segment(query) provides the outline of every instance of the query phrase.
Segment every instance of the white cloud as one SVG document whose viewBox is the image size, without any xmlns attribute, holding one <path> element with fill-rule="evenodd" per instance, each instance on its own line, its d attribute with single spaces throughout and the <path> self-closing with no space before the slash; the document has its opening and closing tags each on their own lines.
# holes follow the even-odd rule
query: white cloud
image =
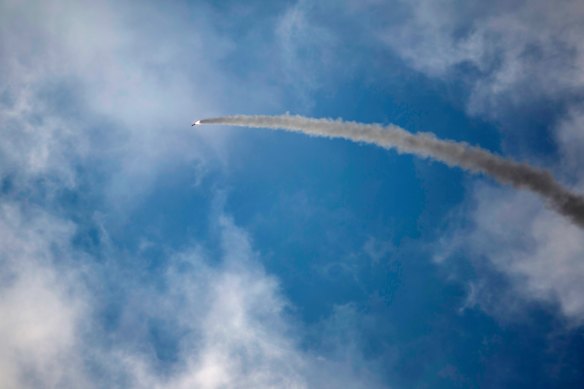
<svg viewBox="0 0 584 389">
<path fill-rule="evenodd" d="M 275 278 L 265 273 L 256 259 L 248 238 L 228 217 L 220 217 L 218 229 L 223 244 L 218 258 L 214 258 L 199 244 L 167 258 L 168 266 L 161 266 L 164 273 L 152 281 L 140 266 L 132 268 L 135 259 L 107 239 L 107 225 L 102 226 L 101 258 L 95 258 L 74 246 L 75 225 L 48 212 L 4 200 L 0 201 L 0 386 L 5 387 L 272 387 L 371 387 L 375 379 L 361 376 L 333 356 L 318 356 L 301 348 L 302 328 L 295 323 Z M 177 12 L 170 24 L 154 3 L 133 10 L 122 4 L 66 1 L 12 2 L 0 3 L 0 122 L 0 178 L 13 177 L 23 194 L 34 187 L 36 179 L 54 180 L 56 188 L 77 186 L 76 165 L 86 163 L 99 164 L 111 181 L 106 189 L 92 185 L 91 190 L 104 191 L 123 210 L 154 182 L 158 173 L 178 164 L 196 164 L 200 173 L 206 171 L 205 149 L 212 145 L 218 154 L 224 153 L 221 137 L 216 132 L 194 133 L 188 125 L 197 113 L 212 115 L 220 104 L 224 109 L 251 106 L 260 102 L 273 107 L 279 95 L 257 88 L 250 97 L 248 85 L 221 72 L 220 61 L 236 46 L 215 31 L 205 9 L 191 19 Z M 173 355 L 167 359 L 158 355 L 162 348 Z M 367 365 L 358 354 L 352 362 Z M 112 319 L 107 315 L 118 310 L 119 316 Z M 152 331 L 159 331 L 163 340 L 157 339 Z M 116 216 L 128 216 L 126 208 Z"/>
<path fill-rule="evenodd" d="M 179 254 L 174 266 L 168 270 L 167 281 L 172 288 L 170 304 L 167 295 L 158 297 L 160 303 L 156 307 L 163 306 L 164 314 L 172 318 L 178 332 L 183 333 L 179 366 L 170 377 L 151 376 L 145 379 L 152 372 L 152 368 L 142 368 L 136 371 L 135 381 L 157 382 L 153 386 L 175 388 L 198 387 L 202 388 L 235 387 L 241 388 L 274 387 L 300 388 L 309 387 L 372 387 L 379 386 L 372 373 L 366 374 L 368 366 L 355 345 L 352 359 L 338 359 L 340 354 L 318 355 L 311 351 L 301 349 L 300 342 L 302 334 L 287 306 L 286 300 L 282 297 L 277 280 L 266 274 L 257 261 L 246 234 L 234 225 L 230 218 L 221 215 L 220 220 L 223 254 L 222 262 L 218 268 L 207 266 L 199 249 Z M 334 342 L 344 351 L 344 340 L 334 338 Z M 136 365 L 143 366 L 149 362 L 143 359 Z"/>
<path fill-rule="evenodd" d="M 306 90 L 312 91 L 322 86 L 326 77 L 323 73 L 322 69 L 328 69 L 329 73 L 336 65 L 336 56 L 335 51 L 340 48 L 338 37 L 327 29 L 313 22 L 309 17 L 314 6 L 310 2 L 300 1 L 287 9 L 280 19 L 276 30 L 278 41 L 278 54 L 282 61 L 285 71 L 283 75 L 290 86 L 297 89 L 297 93 L 305 99 L 309 99 Z"/>
<path fill-rule="evenodd" d="M 0 200 L 0 387 L 37 387 L 373 387 L 375 375 L 359 376 L 368 364 L 358 353 L 348 362 L 302 349 L 300 341 L 304 330 L 294 322 L 276 280 L 260 267 L 247 236 L 228 217 L 221 217 L 218 229 L 223 243 L 218 259 L 199 244 L 167 258 L 169 264 L 155 281 L 131 265 L 135 259 L 107 239 L 107 226 L 102 226 L 101 258 L 94 258 L 72 243 L 77 226 L 47 211 Z M 75 170 L 78 164 L 96 164 L 111 181 L 106 188 L 90 188 L 111 197 L 111 205 L 128 206 L 154 182 L 158 173 L 180 164 L 196 164 L 201 175 L 206 171 L 205 150 L 210 144 L 218 154 L 224 153 L 223 139 L 214 132 L 194 134 L 188 125 L 197 113 L 213 114 L 220 104 L 224 109 L 257 105 L 272 107 L 279 98 L 272 89 L 265 93 L 258 87 L 250 97 L 248 85 L 221 73 L 220 62 L 236 46 L 214 30 L 212 20 L 203 12 L 194 14 L 194 20 L 178 13 L 171 24 L 164 17 L 169 16 L 152 4 L 133 10 L 123 4 L 63 1 L 1 2 L 0 7 L 0 134 L 0 178 L 13 177 L 25 196 L 38 179 L 54 180 L 56 188 L 75 188 L 79 179 Z M 163 348 L 174 356 L 166 359 L 157 355 Z M 151 333 L 160 330 L 163 346 Z M 112 320 L 108 315 L 119 308 L 119 316 Z M 115 216 L 128 216 L 125 209 Z"/>
<path fill-rule="evenodd" d="M 40 387 L 86 387 L 87 383 L 81 370 L 82 362 L 76 352 L 79 346 L 81 320 L 86 314 L 86 292 L 80 281 L 80 273 L 75 264 L 79 259 L 68 243 L 73 231 L 72 225 L 50 216 L 39 210 L 24 210 L 15 204 L 3 204 L 0 208 L 0 318 L 0 386 L 5 388 Z"/>
<path fill-rule="evenodd" d="M 75 169 L 79 164 L 91 164 L 107 174 L 108 181 L 103 189 L 112 203 L 125 207 L 136 204 L 136 199 L 154 184 L 158 175 L 170 169 L 192 165 L 205 166 L 210 161 L 228 163 L 227 132 L 194 130 L 189 125 L 198 116 L 212 116 L 230 110 L 244 110 L 252 106 L 273 107 L 279 100 L 278 91 L 257 86 L 249 95 L 251 80 L 241 80 L 224 69 L 225 58 L 238 48 L 229 36 L 217 30 L 211 10 L 201 5 L 185 14 L 179 5 L 161 8 L 154 2 L 134 8 L 125 3 L 50 1 L 4 2 L 0 6 L 0 86 L 0 134 L 3 140 L 0 150 L 0 177 L 15 176 L 23 183 L 40 177 L 55 180 L 58 185 L 76 186 L 77 180 Z M 193 169 L 193 174 L 203 174 L 209 169 Z"/>
<path fill-rule="evenodd" d="M 349 353 L 342 338 L 334 337 L 328 342 L 336 345 L 333 353 L 321 355 L 301 348 L 302 329 L 293 318 L 281 293 L 277 279 L 266 274 L 258 262 L 246 234 L 227 217 L 220 215 L 221 259 L 213 262 L 202 246 L 195 244 L 189 249 L 173 255 L 161 279 L 153 283 L 141 281 L 143 273 L 127 278 L 128 269 L 115 264 L 122 261 L 98 263 L 70 245 L 75 231 L 73 224 L 56 218 L 40 210 L 26 210 L 14 204 L 3 206 L 1 211 L 0 276 L 2 283 L 0 298 L 0 386 L 8 388 L 35 387 L 157 387 L 161 388 L 276 387 L 377 387 L 374 372 L 359 352 L 358 344 L 352 341 Z M 120 319 L 112 323 L 99 316 L 113 305 L 121 306 Z M 121 286 L 117 294 L 108 294 L 103 274 Z M 175 357 L 169 362 L 158 357 L 159 349 L 174 348 Z M 159 344 L 151 336 L 156 327 L 168 344 Z"/>
<path fill-rule="evenodd" d="M 457 67 L 463 65 L 474 67 L 476 74 L 469 80 L 471 95 L 469 101 L 469 110 L 497 118 L 499 110 L 507 110 L 511 107 L 520 107 L 536 98 L 561 98 L 584 88 L 584 78 L 581 70 L 584 66 L 584 45 L 580 38 L 584 32 L 581 21 L 584 16 L 584 7 L 581 2 L 574 0 L 552 3 L 542 0 L 523 2 L 497 2 L 486 5 L 481 2 L 469 2 L 464 4 L 451 0 L 440 1 L 398 2 L 409 11 L 401 22 L 389 26 L 379 34 L 380 39 L 417 69 L 433 77 L 460 76 Z"/>
<path fill-rule="evenodd" d="M 509 286 L 493 284 L 479 272 L 478 279 L 471 282 L 468 305 L 478 305 L 503 319 L 510 319 L 513 315 L 520 317 L 525 304 L 533 301 L 557 307 L 570 325 L 584 325 L 584 286 L 581 281 L 584 276 L 584 232 L 542 206 L 541 202 L 528 193 L 513 191 L 479 184 L 474 193 L 474 204 L 468 217 L 471 226 L 455 229 L 450 236 L 442 241 L 437 256 L 449 257 L 455 254 L 462 254 L 464 259 L 473 261 L 477 269 L 486 268 L 482 261 L 486 260 L 498 271 L 505 275 L 510 282 Z"/>
<path fill-rule="evenodd" d="M 533 129 L 514 126 L 514 117 L 533 114 L 533 102 L 558 102 L 557 116 L 544 124 L 558 148 L 557 159 L 545 161 L 554 173 L 581 190 L 583 179 L 581 150 L 583 146 L 581 97 L 584 90 L 584 42 L 581 38 L 584 34 L 584 6 L 578 1 L 491 2 L 423 1 L 416 2 L 397 2 L 405 17 L 376 31 L 380 39 L 416 70 L 438 79 L 461 78 L 469 93 L 467 104 L 469 112 L 493 119 L 503 128 L 503 136 L 522 133 L 529 134 Z M 483 274 L 472 285 L 468 303 L 477 303 L 490 312 L 499 315 L 515 315 L 530 303 L 536 302 L 558 307 L 559 311 L 572 324 L 584 324 L 584 291 L 582 287 L 584 248 L 582 231 L 554 215 L 541 203 L 528 194 L 485 185 L 476 185 L 470 202 L 462 208 L 471 214 L 463 216 L 467 226 L 454 227 L 451 236 L 442 240 L 437 258 L 462 251 L 467 259 L 473 260 L 478 273 L 489 271 L 479 261 L 486 261 L 507 278 L 510 287 L 498 292 L 492 292 L 499 286 Z M 502 295 L 507 302 L 501 305 Z"/>
</svg>

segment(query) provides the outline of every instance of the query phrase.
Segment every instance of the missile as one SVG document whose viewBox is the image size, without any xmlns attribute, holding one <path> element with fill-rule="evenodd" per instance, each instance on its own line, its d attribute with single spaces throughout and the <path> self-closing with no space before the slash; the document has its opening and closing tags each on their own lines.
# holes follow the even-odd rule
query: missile
<svg viewBox="0 0 584 389">
<path fill-rule="evenodd" d="M 192 126 L 196 126 L 201 124 L 201 121 L 199 120 L 197 120 L 193 122 L 192 125 Z"/>
</svg>

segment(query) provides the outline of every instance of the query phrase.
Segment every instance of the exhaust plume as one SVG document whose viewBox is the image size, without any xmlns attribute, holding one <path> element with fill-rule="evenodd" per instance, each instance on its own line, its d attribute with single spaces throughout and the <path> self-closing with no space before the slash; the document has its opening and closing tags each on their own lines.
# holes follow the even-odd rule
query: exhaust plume
<svg viewBox="0 0 584 389">
<path fill-rule="evenodd" d="M 556 181 L 549 172 L 521 163 L 505 159 L 483 149 L 461 142 L 441 140 L 431 133 L 423 133 L 413 134 L 395 125 L 383 126 L 338 120 L 316 119 L 290 115 L 274 116 L 252 115 L 235 115 L 199 120 L 199 124 L 212 124 L 277 129 L 294 132 L 298 132 L 313 136 L 348 139 L 357 142 L 371 143 L 389 149 L 394 149 L 401 153 L 407 153 L 440 161 L 450 166 L 459 167 L 474 173 L 485 173 L 501 183 L 508 184 L 520 189 L 527 189 L 543 197 L 550 207 L 566 217 L 579 227 L 584 228 L 584 197 L 571 192 Z"/>
</svg>

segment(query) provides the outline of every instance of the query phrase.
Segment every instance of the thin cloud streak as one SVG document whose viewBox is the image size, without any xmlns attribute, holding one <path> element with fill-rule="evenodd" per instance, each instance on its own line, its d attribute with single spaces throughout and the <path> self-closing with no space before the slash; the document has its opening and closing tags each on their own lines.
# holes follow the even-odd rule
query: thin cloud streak
<svg viewBox="0 0 584 389">
<path fill-rule="evenodd" d="M 521 163 L 509 160 L 463 142 L 441 140 L 431 133 L 423 133 L 413 134 L 395 125 L 384 126 L 337 120 L 309 118 L 291 115 L 272 116 L 262 115 L 234 115 L 200 120 L 200 124 L 215 124 L 276 129 L 302 133 L 313 136 L 348 139 L 352 141 L 370 143 L 389 149 L 395 149 L 401 153 L 413 154 L 420 157 L 435 159 L 453 167 L 459 167 L 474 173 L 485 173 L 501 183 L 511 185 L 517 188 L 529 190 L 543 197 L 550 207 L 566 217 L 579 227 L 584 228 L 584 197 L 571 192 L 560 184 L 549 172 Z"/>
</svg>

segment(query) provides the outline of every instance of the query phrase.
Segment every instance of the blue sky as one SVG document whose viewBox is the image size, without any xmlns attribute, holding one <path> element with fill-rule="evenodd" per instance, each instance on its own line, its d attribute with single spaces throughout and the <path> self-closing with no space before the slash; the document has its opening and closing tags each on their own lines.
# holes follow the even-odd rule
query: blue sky
<svg viewBox="0 0 584 389">
<path fill-rule="evenodd" d="M 0 343 L 0 386 L 8 388 L 66 387 L 111 388 L 240 388 L 245 387 L 346 388 L 581 388 L 584 384 L 584 233 L 532 195 L 444 165 L 369 145 L 264 130 L 221 127 L 189 127 L 194 119 L 231 114 L 294 114 L 398 125 L 412 132 L 429 131 L 442 138 L 464 141 L 550 171 L 568 188 L 583 192 L 584 104 L 584 8 L 580 1 L 408 1 L 404 0 L 160 2 L 0 1 Z"/>
</svg>

